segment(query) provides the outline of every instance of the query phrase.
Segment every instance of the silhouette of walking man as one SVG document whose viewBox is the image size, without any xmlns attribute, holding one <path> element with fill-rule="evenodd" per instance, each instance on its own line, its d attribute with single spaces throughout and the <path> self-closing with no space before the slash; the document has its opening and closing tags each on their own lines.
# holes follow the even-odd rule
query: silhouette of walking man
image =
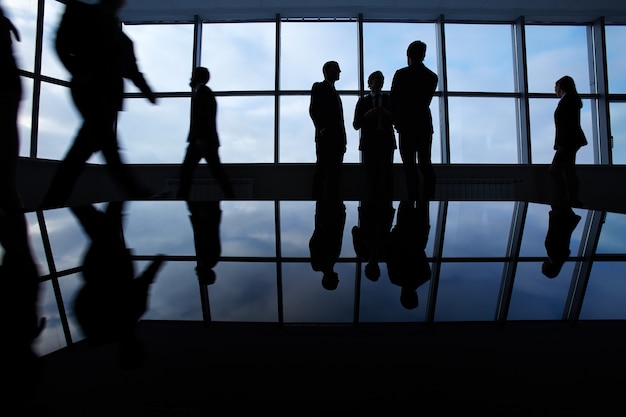
<svg viewBox="0 0 626 417">
<path fill-rule="evenodd" d="M 564 76 L 555 82 L 555 93 L 560 99 L 554 113 L 555 130 L 554 155 L 550 168 L 550 172 L 555 188 L 558 204 L 562 207 L 583 207 L 579 199 L 579 182 L 575 166 L 576 154 L 580 148 L 588 143 L 580 124 L 580 113 L 583 105 L 572 77 Z"/>
<path fill-rule="evenodd" d="M 426 53 L 426 44 L 421 41 L 414 41 L 407 47 L 407 66 L 396 71 L 391 85 L 392 112 L 394 125 L 399 135 L 399 149 L 404 169 L 409 200 L 417 201 L 419 194 L 419 174 L 421 173 L 424 185 L 423 196 L 427 201 L 434 197 L 436 179 L 431 159 L 432 136 L 434 132 L 431 112 L 429 107 L 438 82 L 438 76 L 424 65 L 423 61 Z"/>
<path fill-rule="evenodd" d="M 373 71 L 368 78 L 368 85 L 370 92 L 360 97 L 356 104 L 353 125 L 354 129 L 360 131 L 359 149 L 362 153 L 362 160 L 368 180 L 370 199 L 376 199 L 391 200 L 393 196 L 393 154 L 397 147 L 392 119 L 390 94 L 381 92 L 384 82 L 384 77 L 382 71 Z"/>
<path fill-rule="evenodd" d="M 20 101 L 22 96 L 22 86 L 16 60 L 13 51 L 13 37 L 19 42 L 19 32 L 9 19 L 4 15 L 4 11 L 0 6 L 0 69 L 2 73 L 0 80 L 0 127 L 1 138 L 0 143 L 0 170 L 1 184 L 0 197 L 1 207 L 6 213 L 18 210 L 23 206 L 17 190 L 16 174 L 19 151 L 19 137 L 17 123 L 17 119 Z"/>
<path fill-rule="evenodd" d="M 312 187 L 312 192 L 314 200 L 327 199 L 339 199 L 343 160 L 346 150 L 347 142 L 343 112 L 342 101 L 335 88 L 335 83 L 340 77 L 340 67 L 336 61 L 328 61 L 323 66 L 324 81 L 314 83 L 311 90 L 309 112 L 315 128 L 316 161 Z"/>
<path fill-rule="evenodd" d="M 220 144 L 216 126 L 217 102 L 213 91 L 206 85 L 211 77 L 208 69 L 204 67 L 196 67 L 192 73 L 190 85 L 193 89 L 191 104 L 190 128 L 188 138 L 188 144 L 185 156 L 180 169 L 180 183 L 176 199 L 187 200 L 189 197 L 194 173 L 200 160 L 204 157 L 209 168 L 219 184 L 225 197 L 231 199 L 235 197 L 232 185 L 221 163 L 218 151 Z"/>
<path fill-rule="evenodd" d="M 118 184 L 133 198 L 150 197 L 153 193 L 136 181 L 120 156 L 115 124 L 118 112 L 123 109 L 124 78 L 131 80 L 142 92 L 151 103 L 156 103 L 156 98 L 138 68 L 132 42 L 122 31 L 117 15 L 126 0 L 101 0 L 95 4 L 88 4 L 75 0 L 68 0 L 56 36 L 55 46 L 59 58 L 71 75 L 71 92 L 74 103 L 83 118 L 83 124 L 61 163 L 41 204 L 41 208 L 51 208 L 63 206 L 70 196 L 87 160 L 96 152 L 102 152 L 109 171 Z"/>
</svg>

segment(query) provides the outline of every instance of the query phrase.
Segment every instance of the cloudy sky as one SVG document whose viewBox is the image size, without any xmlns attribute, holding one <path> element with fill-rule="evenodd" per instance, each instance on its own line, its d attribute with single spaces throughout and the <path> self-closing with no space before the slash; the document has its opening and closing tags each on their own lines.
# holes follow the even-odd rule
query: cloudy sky
<svg viewBox="0 0 626 417">
<path fill-rule="evenodd" d="M 322 64 L 331 59 L 339 62 L 342 72 L 336 87 L 341 91 L 349 140 L 345 162 L 359 162 L 358 133 L 351 126 L 359 85 L 357 26 L 355 22 L 290 22 L 281 24 L 279 68 L 275 68 L 275 22 L 204 24 L 201 63 L 211 71 L 210 87 L 218 94 L 218 127 L 222 146 L 219 152 L 224 163 L 273 163 L 274 159 L 276 89 L 290 93 L 279 97 L 278 162 L 314 162 L 313 126 L 307 113 L 311 84 L 322 79 Z M 509 25 L 445 24 L 451 163 L 517 163 L 516 105 L 515 98 L 487 96 L 515 92 L 512 30 Z M 557 102 L 553 94 L 554 82 L 563 75 L 573 76 L 580 93 L 592 93 L 585 26 L 526 26 L 528 91 L 546 96 L 530 100 L 531 146 L 533 163 L 549 163 L 553 154 L 553 112 Z M 280 246 L 276 239 L 274 202 L 222 201 L 222 255 L 226 257 L 275 257 L 278 244 L 282 257 L 308 258 L 308 242 L 314 227 L 315 206 L 314 202 L 284 202 L 280 204 Z M 124 159 L 130 163 L 179 163 L 183 159 L 189 114 L 188 97 L 161 98 L 156 106 L 141 98 L 127 99 L 119 123 L 119 137 Z M 216 268 L 218 281 L 209 288 L 213 320 L 272 321 L 277 320 L 276 262 L 220 262 Z M 308 261 L 281 264 L 285 321 L 352 321 L 356 266 L 348 261 L 335 266 L 341 281 L 336 292 L 323 291 L 319 272 L 312 271 Z M 162 93 L 189 93 L 193 29 L 191 25 L 124 26 L 124 30 L 134 41 L 140 67 L 154 91 Z M 504 257 L 515 203 L 450 202 L 442 255 L 458 257 Z M 436 320 L 492 320 L 504 262 L 450 263 L 442 265 Z M 175 202 L 129 202 L 125 222 L 126 239 L 135 254 L 148 256 L 159 253 L 186 258 L 194 255 L 193 238 L 186 204 Z M 364 77 L 378 69 L 385 75 L 384 89 L 390 88 L 394 72 L 406 64 L 406 46 L 416 38 L 428 43 L 425 64 L 439 74 L 435 24 L 419 23 L 364 23 L 363 28 Z M 192 260 L 168 261 L 153 288 L 150 309 L 144 318 L 200 320 L 202 315 Z M 518 280 L 511 305 L 511 319 L 560 318 L 573 265 L 565 265 L 562 279 L 548 281 L 540 275 L 539 261 L 520 264 L 517 272 L 526 278 Z M 81 122 L 65 88 L 44 81 L 42 85 L 36 157 L 61 160 Z M 361 281 L 361 319 L 365 321 L 424 321 L 429 284 L 419 287 L 421 304 L 417 311 L 406 311 L 399 305 L 399 289 L 384 279 L 387 270 L 383 264 L 379 282 Z M 57 272 L 78 266 L 88 241 L 69 210 L 61 209 L 44 213 Z M 1 4 L 23 37 L 14 47 L 19 67 L 34 72 L 36 0 L 2 0 Z M 46 0 L 42 57 L 42 75 L 68 81 L 68 75 L 57 59 L 53 46 L 54 33 L 64 6 L 54 0 Z M 626 27 L 606 27 L 609 92 L 626 94 L 626 56 L 621 51 Z M 522 256 L 542 257 L 549 207 L 530 205 L 522 245 Z M 50 321 L 40 348 L 43 353 L 64 345 L 50 283 L 44 284 L 44 310 Z M 626 164 L 626 103 L 611 103 L 611 124 L 614 138 L 613 163 Z M 605 317 L 626 312 L 622 306 L 615 314 L 605 286 L 595 286 L 591 280 L 588 307 L 582 315 Z M 32 81 L 23 77 L 25 92 L 20 114 L 21 156 L 30 156 Z M 612 226 L 601 237 L 601 251 L 623 254 L 624 219 L 616 215 L 606 220 Z M 358 202 L 346 202 L 346 217 L 341 257 L 354 257 L 351 230 L 358 222 Z M 71 274 L 59 280 L 75 339 L 81 337 L 71 313 L 71 299 L 82 281 L 79 274 Z M 29 213 L 33 246 L 43 274 L 49 273 L 36 216 Z M 434 98 L 431 108 L 436 120 L 432 161 L 441 162 L 439 100 Z M 581 121 L 588 138 L 593 138 L 592 100 L 585 98 Z M 426 255 L 431 256 L 439 203 L 431 203 L 431 231 Z M 580 150 L 577 162 L 587 164 L 594 162 L 594 143 Z M 576 252 L 583 229 L 582 221 L 572 237 L 572 253 Z M 454 93 L 481 93 L 459 97 Z M 137 261 L 138 272 L 146 265 Z M 127 91 L 138 91 L 127 83 Z M 97 154 L 91 162 L 102 162 Z"/>
</svg>

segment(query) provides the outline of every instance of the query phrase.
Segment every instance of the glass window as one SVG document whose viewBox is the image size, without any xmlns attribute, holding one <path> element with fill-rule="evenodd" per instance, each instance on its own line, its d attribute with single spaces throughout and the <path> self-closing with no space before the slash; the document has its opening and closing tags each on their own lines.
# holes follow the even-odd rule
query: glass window
<svg viewBox="0 0 626 417">
<path fill-rule="evenodd" d="M 224 201 L 220 203 L 222 208 L 221 233 L 222 256 L 267 256 L 272 257 L 276 256 L 275 213 L 273 201 Z"/>
<path fill-rule="evenodd" d="M 41 333 L 34 341 L 32 345 L 34 352 L 39 356 L 43 356 L 47 354 L 61 349 L 67 346 L 56 297 L 53 289 L 52 282 L 49 280 L 40 284 L 38 298 L 38 308 L 39 317 L 46 317 L 46 324 Z M 78 276 L 73 277 L 67 276 L 68 281 L 72 280 L 77 281 Z M 74 342 L 80 340 L 72 338 Z M 64 294 L 64 296 L 69 296 L 69 294 Z"/>
<path fill-rule="evenodd" d="M 310 95 L 306 96 L 282 96 L 280 99 L 279 162 L 284 163 L 310 163 L 315 162 L 316 158 L 315 141 L 315 129 L 309 114 Z"/>
<path fill-rule="evenodd" d="M 207 67 L 211 74 L 210 86 L 216 91 L 269 90 L 274 90 L 275 84 L 275 26 L 275 22 L 255 22 L 251 23 L 204 23 L 202 29 L 202 48 L 201 65 Z"/>
<path fill-rule="evenodd" d="M 53 258 L 57 272 L 61 272 L 68 269 L 76 268 L 82 265 L 82 258 L 89 242 L 88 238 L 70 209 L 66 208 L 44 211 L 47 231 L 51 247 Z M 41 261 L 45 261 L 45 257 Z"/>
<path fill-rule="evenodd" d="M 225 163 L 272 163 L 274 159 L 274 97 L 255 96 L 247 97 L 217 97 L 217 126 L 220 143 L 219 150 L 221 161 Z"/>
<path fill-rule="evenodd" d="M 574 262 L 566 262 L 563 266 L 559 275 L 555 279 L 550 279 L 544 276 L 541 271 L 542 262 L 522 262 L 517 265 L 516 273 L 509 311 L 507 319 L 512 320 L 558 320 L 562 318 L 574 266 Z"/>
<path fill-rule="evenodd" d="M 449 99 L 450 139 L 450 158 L 452 163 L 483 163 L 514 164 L 518 161 L 516 129 L 516 107 L 514 99 L 504 98 L 484 98 L 454 97 Z"/>
<path fill-rule="evenodd" d="M 189 131 L 190 105 L 190 98 L 159 98 L 158 102 L 154 105 L 144 98 L 126 98 L 124 104 L 124 111 L 118 113 L 118 140 L 122 157 L 125 162 L 134 164 L 147 163 L 182 163 L 187 145 L 187 139 Z"/>
<path fill-rule="evenodd" d="M 536 204 L 530 203 L 528 207 L 527 213 L 525 221 L 520 249 L 520 256 L 525 257 L 546 256 L 545 240 L 549 224 L 549 213 L 551 210 L 551 206 L 546 204 Z M 581 216 L 581 220 L 571 235 L 570 248 L 573 257 L 577 255 L 583 230 L 585 217 L 587 214 L 587 210 L 577 209 L 573 209 L 577 215 Z"/>
<path fill-rule="evenodd" d="M 193 49 L 193 25 L 185 24 L 158 24 L 154 25 L 125 25 L 123 29 L 133 42 L 138 66 L 153 91 L 158 92 L 185 92 L 190 91 L 189 83 L 191 75 L 193 61 L 192 57 Z M 138 88 L 129 80 L 125 80 L 126 92 L 139 92 Z"/>
<path fill-rule="evenodd" d="M 612 152 L 613 164 L 626 164 L 626 103 L 610 103 L 610 129 L 613 140 Z"/>
<path fill-rule="evenodd" d="M 74 139 L 82 123 L 82 118 L 76 109 L 72 100 L 70 90 L 65 87 L 43 82 L 41 85 L 41 91 L 39 116 L 37 157 L 41 158 L 58 160 L 62 160 Z"/>
<path fill-rule="evenodd" d="M 326 61 L 338 61 L 341 71 L 340 78 L 336 83 L 337 90 L 358 90 L 358 75 L 357 26 L 355 22 L 283 22 L 281 26 L 280 86 L 281 90 L 310 90 L 314 82 L 323 80 L 322 66 Z"/>
<path fill-rule="evenodd" d="M 445 24 L 445 29 L 447 76 L 449 91 L 514 92 L 514 81 L 511 25 L 457 24 Z"/>
<path fill-rule="evenodd" d="M 23 77 L 21 78 L 22 92 L 22 99 L 19 106 L 17 123 L 18 125 L 18 132 L 20 144 L 19 149 L 19 156 L 30 156 L 32 124 L 32 109 L 33 83 L 31 79 Z M 41 131 L 41 126 L 39 128 Z"/>
<path fill-rule="evenodd" d="M 65 5 L 58 1 L 47 0 L 45 4 L 43 37 L 42 46 L 42 74 L 48 76 L 64 80 L 70 80 L 70 75 L 59 59 L 55 47 L 56 33 L 63 14 L 65 10 Z"/>
<path fill-rule="evenodd" d="M 596 254 L 626 254 L 626 242 L 623 237 L 626 233 L 626 217 L 624 214 L 612 213 L 607 213 L 601 229 L 596 250 Z"/>
<path fill-rule="evenodd" d="M 590 93 L 589 58 L 587 44 L 587 28 L 583 26 L 527 25 L 525 30 L 526 36 L 528 86 L 530 93 L 554 93 L 554 82 L 566 74 L 574 78 L 579 93 Z"/>
<path fill-rule="evenodd" d="M 605 26 L 606 44 L 607 66 L 609 93 L 626 93 L 626 58 L 623 53 L 623 40 L 626 39 L 626 26 Z"/>
<path fill-rule="evenodd" d="M 600 262 L 596 261 L 593 265 L 590 276 L 580 314 L 580 320 L 602 320 L 623 319 L 626 314 L 626 304 L 623 302 L 626 295 L 626 280 L 623 279 L 626 274 L 626 263 L 622 262 Z"/>
<path fill-rule="evenodd" d="M 19 68 L 30 72 L 34 71 L 34 67 L 36 35 L 36 30 L 38 3 L 38 0 L 4 0 L 2 3 L 4 14 L 8 17 L 19 32 L 20 41 L 13 39 L 13 52 Z M 57 2 L 54 0 L 46 0 L 46 6 Z"/>
<path fill-rule="evenodd" d="M 314 229 L 315 215 L 315 201 L 280 201 L 280 208 L 281 253 L 282 257 L 310 257 L 309 242 Z"/>
</svg>

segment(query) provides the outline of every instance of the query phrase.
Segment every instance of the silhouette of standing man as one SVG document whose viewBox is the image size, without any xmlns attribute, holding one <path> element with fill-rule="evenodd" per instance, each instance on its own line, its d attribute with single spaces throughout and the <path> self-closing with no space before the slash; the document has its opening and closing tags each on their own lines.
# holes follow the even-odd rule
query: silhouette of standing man
<svg viewBox="0 0 626 417">
<path fill-rule="evenodd" d="M 336 61 L 328 61 L 323 66 L 324 81 L 314 83 L 311 90 L 309 113 L 315 127 L 316 162 L 312 188 L 313 197 L 315 200 L 328 199 L 334 200 L 339 198 L 343 159 L 346 150 L 347 142 L 343 112 L 342 101 L 335 88 L 335 83 L 340 77 L 340 67 Z"/>
<path fill-rule="evenodd" d="M 211 77 L 208 69 L 204 67 L 196 67 L 192 73 L 190 85 L 193 89 L 191 104 L 191 114 L 190 129 L 188 137 L 188 147 L 180 171 L 180 183 L 177 198 L 183 200 L 187 200 L 191 189 L 194 172 L 200 160 L 204 158 L 207 162 L 209 168 L 219 184 L 226 198 L 234 198 L 234 192 L 230 181 L 224 170 L 219 157 L 218 150 L 220 144 L 216 125 L 217 103 L 213 91 L 206 85 Z"/>
<path fill-rule="evenodd" d="M 43 208 L 61 207 L 70 196 L 75 184 L 87 161 L 93 153 L 101 151 L 106 161 L 109 171 L 117 182 L 132 197 L 138 198 L 151 196 L 151 192 L 137 182 L 121 159 L 115 128 L 117 115 L 123 106 L 124 78 L 131 80 L 152 103 L 156 103 L 156 98 L 138 68 L 132 42 L 122 31 L 117 15 L 126 0 L 101 0 L 95 4 L 86 4 L 76 0 L 68 0 L 56 36 L 55 46 L 59 58 L 71 75 L 71 92 L 74 103 L 83 118 L 82 126 L 54 176 L 49 189 L 41 204 Z"/>
<path fill-rule="evenodd" d="M 428 200 L 434 198 L 435 186 L 435 175 L 431 160 L 432 137 L 434 132 L 431 112 L 429 107 L 438 82 L 438 76 L 424 65 L 423 61 L 426 51 L 426 44 L 421 41 L 414 41 L 408 46 L 407 53 L 408 66 L 397 70 L 394 76 L 391 87 L 392 111 L 394 125 L 399 135 L 399 148 L 405 174 L 408 196 L 410 200 L 417 201 L 419 193 L 419 173 L 421 172 L 424 182 L 423 197 Z"/>
</svg>

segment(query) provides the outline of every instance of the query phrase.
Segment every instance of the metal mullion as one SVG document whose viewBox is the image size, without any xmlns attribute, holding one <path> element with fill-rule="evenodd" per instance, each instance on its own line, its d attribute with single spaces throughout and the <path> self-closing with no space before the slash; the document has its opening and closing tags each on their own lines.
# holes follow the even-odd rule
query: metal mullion
<svg viewBox="0 0 626 417">
<path fill-rule="evenodd" d="M 444 19 L 443 15 L 438 18 L 436 23 L 437 37 L 437 48 L 439 85 L 441 89 L 441 94 L 439 98 L 440 139 L 441 153 L 441 164 L 450 164 L 450 145 L 449 114 L 448 95 L 447 72 L 446 53 L 445 40 Z"/>
<path fill-rule="evenodd" d="M 612 165 L 612 139 L 610 121 L 610 116 L 608 94 L 608 78 L 605 29 L 604 18 L 601 17 L 593 22 L 587 29 L 588 35 L 589 64 L 590 82 L 592 85 L 591 91 L 599 95 L 596 104 L 592 109 L 593 126 L 594 160 L 595 164 Z"/>
<path fill-rule="evenodd" d="M 528 202 L 516 202 L 512 220 L 507 249 L 505 255 L 509 260 L 505 262 L 496 308 L 494 321 L 503 322 L 507 319 L 516 272 L 527 211 L 528 209 Z"/>
<path fill-rule="evenodd" d="M 524 17 L 519 17 L 512 28 L 513 40 L 514 73 L 516 82 L 516 90 L 520 95 L 516 102 L 517 108 L 518 138 L 518 163 L 523 164 L 532 164 L 529 111 L 528 82 L 526 53 L 525 21 Z"/>
</svg>

